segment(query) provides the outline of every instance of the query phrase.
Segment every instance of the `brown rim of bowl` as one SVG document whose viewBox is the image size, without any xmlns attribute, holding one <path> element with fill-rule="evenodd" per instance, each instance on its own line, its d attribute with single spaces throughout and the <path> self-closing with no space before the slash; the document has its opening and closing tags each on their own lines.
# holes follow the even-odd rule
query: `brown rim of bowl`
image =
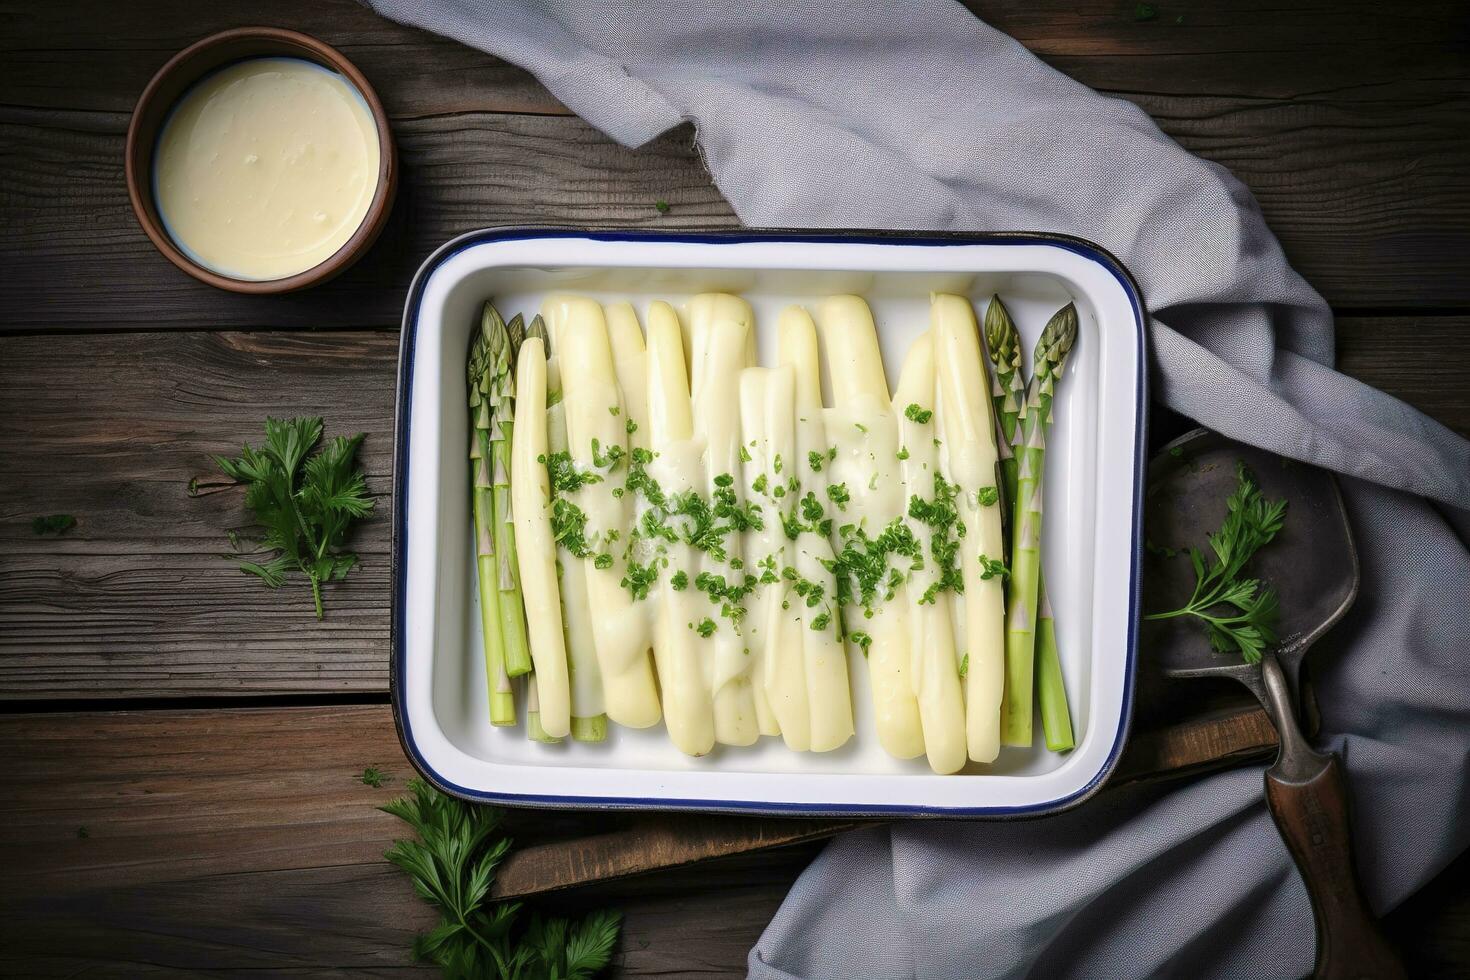
<svg viewBox="0 0 1470 980">
<path fill-rule="evenodd" d="M 133 211 L 153 244 L 173 264 L 196 279 L 222 289 L 245 294 L 276 294 L 294 291 L 327 281 L 347 268 L 369 249 L 387 223 L 398 180 L 396 154 L 386 113 L 374 89 L 360 71 L 346 57 L 326 43 L 296 31 L 266 27 L 241 27 L 208 36 L 175 55 L 155 73 L 138 100 L 129 124 L 125 152 L 125 179 Z M 152 164 L 159 131 L 176 102 L 197 80 L 222 67 L 251 57 L 300 57 L 343 75 L 365 99 L 374 121 L 380 148 L 380 168 L 372 201 L 357 230 L 331 257 L 306 270 L 280 279 L 252 280 L 232 278 L 203 267 L 184 254 L 165 230 L 153 196 Z"/>
</svg>

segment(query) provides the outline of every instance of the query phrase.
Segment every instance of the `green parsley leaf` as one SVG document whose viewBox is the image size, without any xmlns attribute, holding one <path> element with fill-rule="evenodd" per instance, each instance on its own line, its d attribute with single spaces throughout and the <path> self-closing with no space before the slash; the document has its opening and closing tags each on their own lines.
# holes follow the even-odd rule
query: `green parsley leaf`
<svg viewBox="0 0 1470 980">
<path fill-rule="evenodd" d="M 980 506 L 993 506 L 997 504 L 999 499 L 999 495 L 998 488 L 993 486 L 980 487 L 977 497 Z"/>
<path fill-rule="evenodd" d="M 1155 20 L 1158 16 L 1158 9 L 1153 3 L 1137 3 L 1134 8 L 1133 15 L 1134 22 L 1142 22 Z"/>
<path fill-rule="evenodd" d="M 688 585 L 688 574 L 682 569 L 675 572 L 670 581 L 670 586 L 676 591 L 682 591 L 686 589 Z"/>
<path fill-rule="evenodd" d="M 1188 550 L 1197 583 L 1189 601 L 1176 610 L 1148 614 L 1150 621 L 1189 615 L 1199 620 L 1215 650 L 1224 653 L 1236 652 L 1248 663 L 1258 663 L 1266 647 L 1276 641 L 1274 627 L 1279 612 L 1276 594 L 1259 579 L 1241 577 L 1244 567 L 1260 549 L 1271 542 L 1284 524 L 1286 500 L 1267 501 L 1243 461 L 1237 461 L 1237 487 L 1226 502 L 1227 514 L 1219 530 L 1207 537 L 1213 555 L 1208 567 L 1202 550 L 1192 547 Z"/>
<path fill-rule="evenodd" d="M 709 638 L 717 630 L 717 625 L 711 618 L 707 617 L 694 627 L 695 631 L 703 638 Z"/>
<path fill-rule="evenodd" d="M 390 776 L 382 771 L 379 767 L 370 765 L 365 768 L 359 778 L 362 783 L 373 788 L 381 788 L 385 782 L 391 780 Z"/>
<path fill-rule="evenodd" d="M 654 205 L 655 209 L 662 215 L 670 213 L 671 208 L 670 204 L 663 200 L 657 200 Z"/>
<path fill-rule="evenodd" d="M 344 578 L 358 563 L 358 555 L 342 549 L 354 522 L 367 516 L 375 506 L 355 457 L 365 435 L 333 438 L 309 455 L 322 437 L 322 418 L 303 417 L 284 420 L 266 418 L 266 442 L 259 451 L 246 444 L 240 458 L 213 457 L 223 474 L 246 486 L 245 501 L 263 532 L 259 544 L 272 554 L 260 562 L 237 555 L 230 556 L 244 573 L 257 575 L 269 588 L 280 587 L 291 570 L 305 574 L 310 582 L 317 618 L 322 618 L 321 584 Z"/>
<path fill-rule="evenodd" d="M 904 413 L 906 418 L 919 424 L 926 424 L 932 421 L 933 411 L 928 409 L 924 409 L 916 403 L 910 403 L 905 409 Z"/>
<path fill-rule="evenodd" d="M 620 929 L 620 917 L 614 912 L 596 911 L 579 920 L 546 918 L 534 913 L 523 918 L 521 903 L 492 900 L 491 895 L 497 868 L 509 852 L 511 841 L 499 833 L 500 810 L 475 806 L 437 792 L 417 778 L 408 783 L 410 794 L 380 808 L 410 824 L 418 839 L 396 840 L 384 857 L 408 874 L 418 895 L 441 914 L 439 925 L 414 940 L 413 951 L 417 959 L 438 965 L 446 977 L 557 978 L 561 980 L 588 980 L 609 963 Z"/>
<path fill-rule="evenodd" d="M 823 466 L 824 456 L 822 453 L 815 451 L 810 451 L 808 457 L 810 468 L 814 471 L 821 471 Z"/>
</svg>

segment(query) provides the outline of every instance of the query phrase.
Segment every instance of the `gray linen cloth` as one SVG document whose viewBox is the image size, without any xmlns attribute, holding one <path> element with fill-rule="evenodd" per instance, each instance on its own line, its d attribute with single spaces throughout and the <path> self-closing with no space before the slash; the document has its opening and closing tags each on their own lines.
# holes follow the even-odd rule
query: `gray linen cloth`
<svg viewBox="0 0 1470 980">
<path fill-rule="evenodd" d="M 1470 801 L 1470 554 L 1467 550 L 1470 444 L 1410 407 L 1333 371 L 1333 319 L 1323 299 L 1289 266 L 1249 192 L 1224 169 L 1184 152 L 1138 108 L 1076 84 L 948 0 L 628 4 L 500 0 L 368 0 L 381 14 L 462 40 L 530 70 L 566 104 L 615 139 L 633 147 L 690 118 L 716 183 L 746 223 L 756 226 L 1029 229 L 1071 233 L 1104 244 L 1137 276 L 1152 315 L 1153 390 L 1158 401 L 1232 437 L 1340 472 L 1364 562 L 1363 589 L 1349 617 L 1325 642 L 1335 650 L 1319 679 L 1324 742 L 1343 754 L 1351 779 L 1361 871 L 1376 909 L 1391 909 L 1466 847 L 1470 824 L 1458 816 Z M 1180 784 L 1107 793 L 1070 814 L 1022 823 L 901 824 L 837 839 L 801 877 L 749 959 L 752 977 L 1299 977 L 1312 967 L 1312 921 L 1305 891 L 1264 807 L 1260 771 L 1250 767 Z"/>
</svg>

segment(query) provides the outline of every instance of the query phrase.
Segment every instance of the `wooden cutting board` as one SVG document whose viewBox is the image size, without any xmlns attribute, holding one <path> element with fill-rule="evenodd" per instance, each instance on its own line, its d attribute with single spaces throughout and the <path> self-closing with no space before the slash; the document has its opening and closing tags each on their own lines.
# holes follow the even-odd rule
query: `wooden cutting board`
<svg viewBox="0 0 1470 980">
<path fill-rule="evenodd" d="M 785 818 L 674 813 L 585 814 L 576 827 L 598 828 L 590 832 L 518 846 L 500 868 L 494 890 L 496 897 L 527 896 L 764 849 L 809 842 L 881 820 Z M 1122 758 L 1103 791 L 1144 780 L 1176 777 L 1223 767 L 1269 754 L 1276 746 L 1276 734 L 1265 712 L 1253 701 L 1243 700 L 1236 685 L 1178 684 L 1152 674 L 1145 668 L 1141 674 L 1133 731 Z"/>
</svg>

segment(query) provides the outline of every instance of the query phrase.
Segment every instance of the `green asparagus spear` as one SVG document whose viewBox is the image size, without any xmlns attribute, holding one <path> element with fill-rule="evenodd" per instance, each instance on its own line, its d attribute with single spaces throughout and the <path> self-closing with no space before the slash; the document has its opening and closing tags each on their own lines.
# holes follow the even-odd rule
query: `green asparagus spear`
<svg viewBox="0 0 1470 980">
<path fill-rule="evenodd" d="M 490 464 L 492 456 L 489 437 L 491 422 L 490 389 L 488 385 L 490 357 L 485 331 L 480 329 L 472 340 L 467 367 L 468 396 L 471 418 L 471 432 L 469 452 L 480 608 L 491 725 L 503 726 L 515 724 L 514 698 L 505 666 L 500 605 L 497 588 L 493 497 Z"/>
<path fill-rule="evenodd" d="M 482 324 L 490 362 L 488 387 L 491 418 L 489 435 L 496 563 L 495 583 L 499 605 L 506 671 L 512 678 L 526 674 L 532 667 L 519 580 L 510 497 L 510 450 L 514 427 L 514 357 L 524 336 L 524 326 L 518 314 L 508 326 L 491 304 L 486 303 Z"/>
<path fill-rule="evenodd" d="M 1032 740 L 1033 689 L 1040 579 L 1040 545 L 1046 426 L 1050 423 L 1054 391 L 1077 333 L 1078 320 L 1075 306 L 1070 303 L 1053 316 L 1044 329 L 1033 356 L 1033 374 L 1017 413 L 1017 491 L 1014 500 L 1010 589 L 1007 617 L 1006 656 L 1006 703 L 1002 721 L 1002 744 L 1029 746 Z"/>
<path fill-rule="evenodd" d="M 998 296 L 992 297 L 985 316 L 986 349 L 993 366 L 992 392 L 999 432 L 1001 480 L 1007 502 L 1015 502 L 1018 490 L 1018 462 L 1011 445 L 1016 441 L 1021 398 L 1025 395 L 1024 373 L 1021 362 L 1020 337 L 1008 312 Z M 1076 746 L 1056 639 L 1055 626 L 1043 573 L 1039 571 L 1035 669 L 1038 701 L 1040 705 L 1046 744 L 1052 751 L 1066 751 Z"/>
</svg>

